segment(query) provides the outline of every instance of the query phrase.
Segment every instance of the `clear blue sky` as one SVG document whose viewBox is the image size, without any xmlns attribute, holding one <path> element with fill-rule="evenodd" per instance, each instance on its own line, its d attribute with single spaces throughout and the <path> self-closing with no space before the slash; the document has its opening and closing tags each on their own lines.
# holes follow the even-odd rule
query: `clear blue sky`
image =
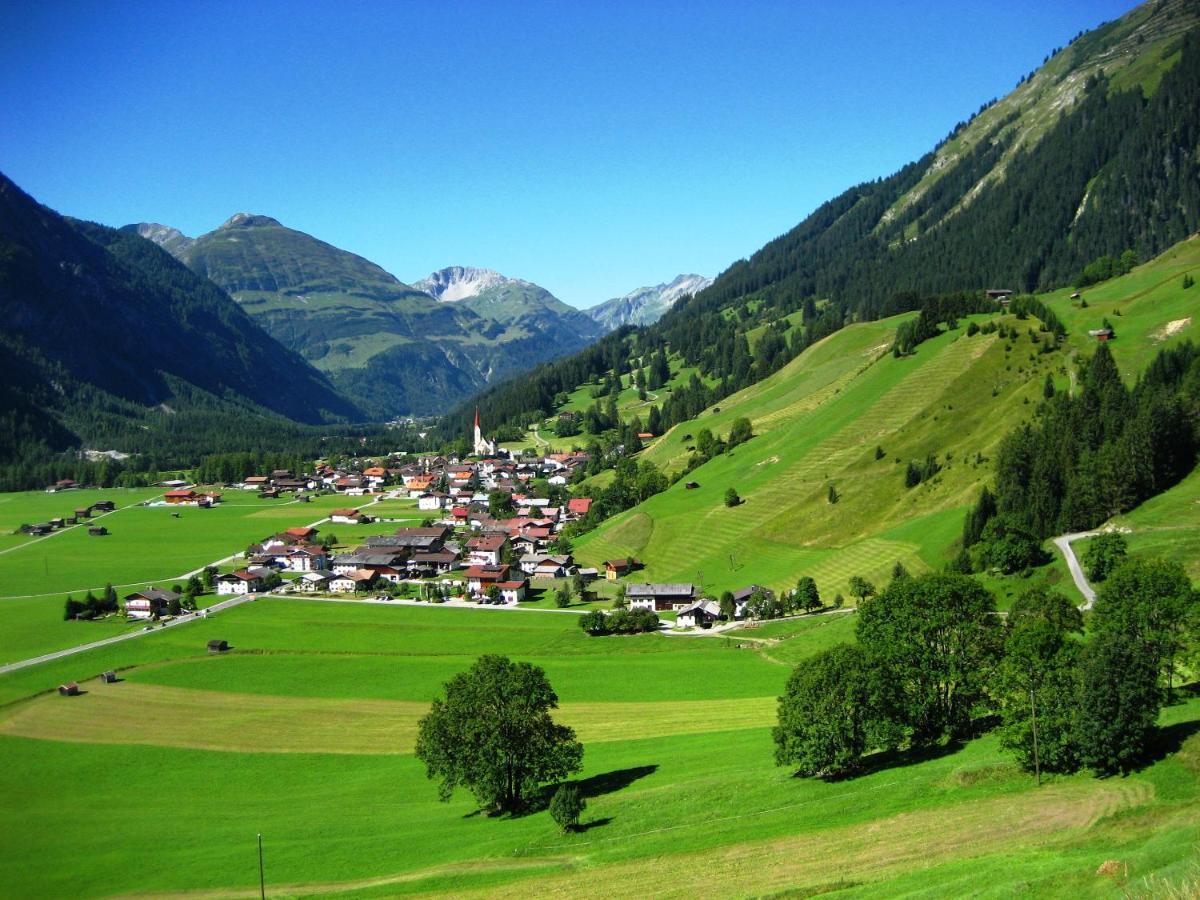
<svg viewBox="0 0 1200 900">
<path fill-rule="evenodd" d="M 0 169 L 42 202 L 67 214 L 115 225 L 158 220 L 196 236 L 239 211 L 261 213 L 371 259 L 409 283 L 447 264 L 481 265 L 542 284 L 568 303 L 583 307 L 686 271 L 713 275 L 794 225 L 820 203 L 854 183 L 885 175 L 920 155 L 988 99 L 1005 94 L 1053 48 L 1132 7 L 1128 0 L 961 2 L 723 2 L 467 3 L 141 2 L 6 3 L 0 14 Z"/>
</svg>

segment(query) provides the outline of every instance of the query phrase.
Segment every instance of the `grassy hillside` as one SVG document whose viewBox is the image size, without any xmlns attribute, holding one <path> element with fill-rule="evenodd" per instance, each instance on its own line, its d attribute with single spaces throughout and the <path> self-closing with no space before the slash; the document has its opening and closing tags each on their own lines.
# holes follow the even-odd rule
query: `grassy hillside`
<svg viewBox="0 0 1200 900">
<path fill-rule="evenodd" d="M 228 896 L 258 896 L 255 834 L 263 833 L 267 892 L 294 896 L 340 892 L 366 896 L 436 894 L 615 896 L 731 896 L 841 892 L 849 896 L 962 895 L 987 884 L 993 893 L 1060 897 L 1141 895 L 1193 879 L 1200 702 L 1192 698 L 1165 711 L 1166 744 L 1156 762 L 1126 778 L 1102 781 L 1085 775 L 1051 779 L 1039 789 L 1000 752 L 994 735 L 917 758 L 876 761 L 861 778 L 840 782 L 800 779 L 773 765 L 769 725 L 790 664 L 825 645 L 832 620 L 765 625 L 759 650 L 733 648 L 750 640 L 667 638 L 589 639 L 569 615 L 264 600 L 188 626 L 0 678 L 0 792 L 23 812 L 0 823 L 0 879 L 17 896 L 171 895 L 193 890 Z M 411 752 L 414 723 L 443 683 L 486 650 L 543 665 L 562 702 L 556 717 L 575 726 L 586 748 L 580 784 L 588 804 L 579 833 L 562 834 L 543 809 L 512 819 L 479 815 L 463 792 L 444 805 Z M 70 677 L 84 680 L 85 695 L 69 700 L 41 692 Z M 213 635 L 230 640 L 233 652 L 212 658 L 203 645 Z M 120 668 L 123 681 L 108 686 L 85 678 L 105 668 Z M 187 839 L 162 841 L 183 826 Z"/>
<path fill-rule="evenodd" d="M 1086 333 L 1108 317 L 1119 334 L 1111 345 L 1120 368 L 1133 380 L 1159 348 L 1192 336 L 1191 315 L 1200 313 L 1200 288 L 1183 289 L 1182 274 L 1200 269 L 1200 240 L 1192 239 L 1122 277 L 1083 291 L 1086 309 L 1064 289 L 1045 298 L 1067 325 L 1070 338 L 1055 352 L 1041 353 L 1045 338 L 1034 321 L 999 313 L 994 318 L 1017 337 L 966 333 L 969 321 L 984 322 L 989 316 L 975 316 L 920 346 L 912 358 L 893 358 L 887 350 L 901 317 L 850 326 L 810 348 L 778 373 L 672 429 L 644 450 L 645 457 L 668 471 L 682 471 L 701 426 L 723 436 L 737 417 L 749 417 L 757 437 L 688 474 L 700 487 L 689 491 L 682 482 L 579 539 L 576 555 L 590 564 L 631 553 L 646 562 L 646 579 L 699 581 L 712 592 L 756 582 L 776 588 L 790 587 L 801 574 L 813 575 L 825 597 L 846 589 L 853 574 L 883 581 L 897 560 L 913 571 L 945 564 L 959 535 L 963 512 L 992 473 L 991 458 L 1004 435 L 1034 414 L 1048 373 L 1060 391 L 1073 388 L 1077 364 L 1096 344 Z M 934 455 L 943 468 L 933 479 L 909 490 L 902 481 L 906 464 Z M 734 487 L 745 502 L 732 509 L 722 503 L 727 488 Z M 835 505 L 827 500 L 831 483 L 840 497 Z"/>
</svg>

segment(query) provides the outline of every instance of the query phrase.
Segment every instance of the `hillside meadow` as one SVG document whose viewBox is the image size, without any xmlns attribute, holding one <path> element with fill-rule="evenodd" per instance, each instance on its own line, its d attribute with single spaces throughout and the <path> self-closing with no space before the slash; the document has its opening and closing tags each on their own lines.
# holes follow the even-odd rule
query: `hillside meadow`
<svg viewBox="0 0 1200 900">
<path fill-rule="evenodd" d="M 964 514 L 992 474 L 995 451 L 1006 434 L 1034 416 L 1047 378 L 1059 392 L 1075 390 L 1076 370 L 1097 345 L 1088 332 L 1109 320 L 1118 335 L 1109 345 L 1123 374 L 1132 383 L 1161 349 L 1197 337 L 1191 317 L 1200 311 L 1200 288 L 1183 288 L 1183 275 L 1200 275 L 1200 238 L 1193 238 L 1123 276 L 1083 289 L 1075 300 L 1069 287 L 1041 297 L 1066 325 L 1069 339 L 1049 353 L 1036 319 L 1021 320 L 998 305 L 995 313 L 970 316 L 918 347 L 911 357 L 895 358 L 889 352 L 896 328 L 912 314 L 848 326 L 814 345 L 775 374 L 668 431 L 649 445 L 642 455 L 668 473 L 683 472 L 701 427 L 723 437 L 739 417 L 751 420 L 754 439 L 699 466 L 665 492 L 609 520 L 577 542 L 577 556 L 591 564 L 631 554 L 646 563 L 645 580 L 694 581 L 715 592 L 754 583 L 785 590 L 801 575 L 812 575 L 825 599 L 848 591 L 849 578 L 859 574 L 878 584 L 898 561 L 911 571 L 941 568 L 956 552 Z M 1032 577 L 1079 599 L 1060 558 Z M 1194 517 L 1186 516 L 1165 527 L 1152 510 L 1144 515 L 1159 537 L 1134 537 L 1133 543 L 1153 550 L 1167 527 L 1189 528 Z M 1030 581 L 989 577 L 983 578 L 1005 607 Z M 908 462 L 936 461 L 938 473 L 912 489 L 903 484 Z M 1006 328 L 1007 337 L 967 331 L 990 320 Z M 724 505 L 725 491 L 732 486 L 744 502 L 732 509 Z"/>
<path fill-rule="evenodd" d="M 794 661 L 853 634 L 853 613 L 772 622 L 725 638 L 587 638 L 571 614 L 379 606 L 272 599 L 245 605 L 202 622 L 0 678 L 0 792 L 23 814 L 0 825 L 0 878 L 13 895 L 257 895 L 256 833 L 263 833 L 268 893 L 295 896 L 336 892 L 363 896 L 433 893 L 710 896 L 841 891 L 852 897 L 914 892 L 948 897 L 986 883 L 991 894 L 1134 896 L 1154 880 L 1189 878 L 1194 831 L 1199 822 L 1200 700 L 1167 708 L 1167 746 L 1160 760 L 1125 779 L 1059 778 L 1038 787 L 1007 760 L 991 735 L 917 759 L 879 760 L 860 778 L 838 782 L 794 778 L 772 762 L 774 705 Z M 486 650 L 542 664 L 562 700 L 557 717 L 577 728 L 587 750 L 580 783 L 588 803 L 581 832 L 563 835 L 540 808 L 513 819 L 479 815 L 464 792 L 443 805 L 411 751 L 417 721 L 444 681 Z M 84 679 L 81 698 L 61 698 L 45 691 L 66 677 Z M 235 649 L 215 658 L 203 649 L 208 637 L 224 636 Z M 89 677 L 111 666 L 124 680 L 107 686 Z M 1121 861 L 1117 878 L 1096 874 L 1108 858 Z"/>
</svg>

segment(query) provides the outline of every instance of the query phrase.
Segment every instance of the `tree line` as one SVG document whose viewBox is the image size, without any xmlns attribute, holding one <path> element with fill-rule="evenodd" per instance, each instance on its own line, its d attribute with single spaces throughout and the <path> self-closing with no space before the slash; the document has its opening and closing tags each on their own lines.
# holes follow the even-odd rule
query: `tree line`
<svg viewBox="0 0 1200 900">
<path fill-rule="evenodd" d="M 839 644 L 797 665 L 780 700 L 778 724 L 774 731 L 777 762 L 808 776 L 843 777 L 860 771 L 868 754 L 920 748 L 969 738 L 986 725 L 988 716 L 998 716 L 1002 745 L 1030 772 L 1070 772 L 1087 767 L 1101 773 L 1126 772 L 1142 763 L 1154 749 L 1159 710 L 1170 698 L 1177 664 L 1200 643 L 1200 599 L 1182 568 L 1174 562 L 1129 558 L 1113 571 L 1099 592 L 1086 632 L 1081 612 L 1059 594 L 1035 588 L 1019 598 L 1005 619 L 997 615 L 994 597 L 971 577 L 951 573 L 895 578 L 881 594 L 860 603 L 855 644 Z"/>
</svg>

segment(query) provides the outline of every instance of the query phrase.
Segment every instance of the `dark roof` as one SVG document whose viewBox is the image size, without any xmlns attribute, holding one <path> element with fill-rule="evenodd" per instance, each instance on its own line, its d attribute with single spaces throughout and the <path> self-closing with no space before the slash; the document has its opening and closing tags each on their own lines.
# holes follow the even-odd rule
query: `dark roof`
<svg viewBox="0 0 1200 900">
<path fill-rule="evenodd" d="M 690 583 L 646 583 L 644 584 L 631 584 L 626 587 L 626 597 L 695 597 L 695 586 Z"/>
</svg>

